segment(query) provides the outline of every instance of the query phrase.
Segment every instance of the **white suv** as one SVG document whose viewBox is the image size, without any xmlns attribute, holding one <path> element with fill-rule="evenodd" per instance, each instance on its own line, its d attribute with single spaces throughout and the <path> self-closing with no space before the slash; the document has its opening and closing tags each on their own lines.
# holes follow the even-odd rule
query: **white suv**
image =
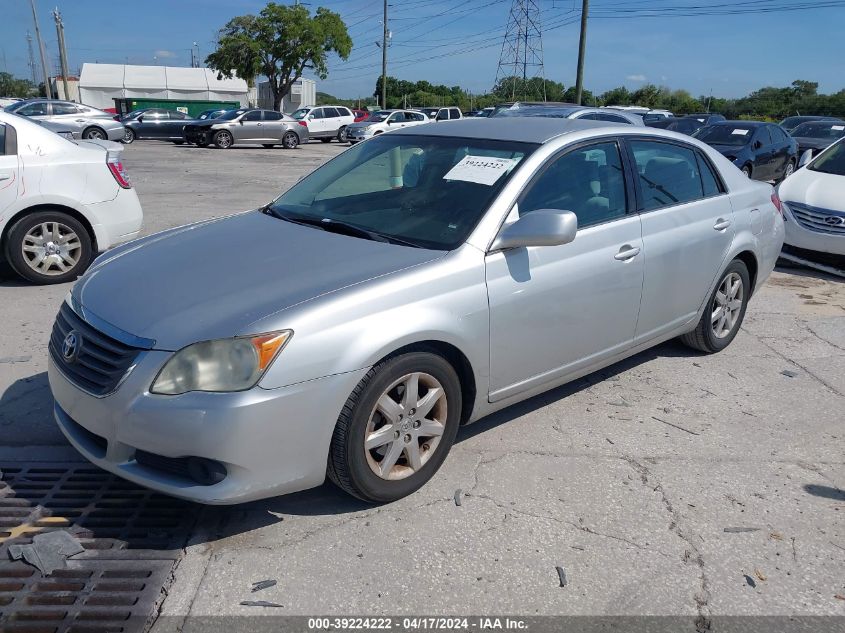
<svg viewBox="0 0 845 633">
<path fill-rule="evenodd" d="M 455 120 L 463 118 L 461 110 L 456 107 L 423 107 L 421 108 L 417 108 L 417 110 L 424 113 L 433 121 Z"/>
<path fill-rule="evenodd" d="M 366 120 L 348 126 L 346 130 L 346 139 L 352 144 L 389 131 L 406 127 L 429 123 L 430 119 L 422 112 L 411 110 L 381 110 L 371 114 Z"/>
<path fill-rule="evenodd" d="M 319 139 L 323 142 L 329 142 L 335 137 L 340 143 L 345 140 L 345 129 L 354 122 L 355 116 L 348 107 L 336 105 L 338 106 L 311 106 L 298 109 L 291 116 L 307 127 L 310 138 Z"/>
</svg>

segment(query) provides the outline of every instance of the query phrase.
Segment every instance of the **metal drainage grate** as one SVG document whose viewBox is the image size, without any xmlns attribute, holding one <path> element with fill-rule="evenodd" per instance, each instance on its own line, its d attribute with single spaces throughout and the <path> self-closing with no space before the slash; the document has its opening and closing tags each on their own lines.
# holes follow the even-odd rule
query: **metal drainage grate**
<svg viewBox="0 0 845 633">
<path fill-rule="evenodd" d="M 0 465 L 0 633 L 62 633 L 74 631 L 116 631 L 130 633 L 142 632 L 152 622 L 198 515 L 198 506 L 146 490 L 89 465 L 16 464 Z M 64 528 L 79 539 L 86 551 L 68 560 L 68 569 L 56 571 L 47 578 L 30 565 L 9 560 L 8 545 L 28 544 L 36 534 Z"/>
</svg>

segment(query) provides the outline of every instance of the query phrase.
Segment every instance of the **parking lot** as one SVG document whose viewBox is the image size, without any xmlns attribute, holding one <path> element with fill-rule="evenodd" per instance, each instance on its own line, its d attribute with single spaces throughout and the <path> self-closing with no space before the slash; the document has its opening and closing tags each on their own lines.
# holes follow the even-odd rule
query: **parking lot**
<svg viewBox="0 0 845 633">
<path fill-rule="evenodd" d="M 779 268 L 750 304 L 740 336 L 724 353 L 704 357 L 672 341 L 566 386 L 517 405 L 463 429 L 445 464 L 430 484 L 408 498 L 380 508 L 357 503 L 332 486 L 228 509 L 192 508 L 198 517 L 160 610 L 159 629 L 191 628 L 184 616 L 280 614 L 381 614 L 662 615 L 689 616 L 691 631 L 716 615 L 845 615 L 845 425 L 845 283 L 809 270 Z M 125 147 L 124 160 L 145 211 L 144 233 L 257 207 L 342 149 L 338 144 L 309 143 L 293 151 L 244 147 L 224 151 L 141 141 Z M 69 285 L 35 287 L 7 278 L 0 282 L 4 321 L 0 336 L 0 462 L 68 464 L 78 459 L 53 424 L 46 374 L 46 346 L 53 320 Z M 267 600 L 283 606 L 270 609 L 239 605 L 242 600 Z M 250 584 L 263 579 L 278 580 L 275 586 L 251 595 Z M 566 571 L 562 584 L 556 566 Z"/>
</svg>

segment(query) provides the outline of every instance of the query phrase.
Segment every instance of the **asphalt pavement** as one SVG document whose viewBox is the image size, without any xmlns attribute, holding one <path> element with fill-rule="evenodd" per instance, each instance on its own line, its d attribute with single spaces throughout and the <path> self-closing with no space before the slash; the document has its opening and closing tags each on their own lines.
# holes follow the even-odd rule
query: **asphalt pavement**
<svg viewBox="0 0 845 633">
<path fill-rule="evenodd" d="M 197 522 L 160 607 L 157 631 L 201 629 L 199 615 L 458 615 L 463 614 L 689 616 L 691 631 L 718 616 L 845 616 L 845 283 L 815 271 L 781 268 L 751 302 L 741 333 L 725 352 L 705 357 L 673 341 L 463 428 L 443 468 L 429 484 L 412 496 L 381 508 L 363 505 L 330 486 L 233 508 L 196 508 Z M 293 151 L 260 148 L 206 149 L 139 141 L 125 149 L 124 160 L 145 209 L 145 233 L 260 206 L 341 149 L 337 144 L 310 143 Z M 7 277 L 0 282 L 0 461 L 69 463 L 80 460 L 53 425 L 46 375 L 46 345 L 54 316 L 70 285 L 33 287 Z M 278 584 L 252 595 L 252 582 L 274 579 Z M 280 607 L 241 606 L 243 600 L 265 600 Z"/>
</svg>

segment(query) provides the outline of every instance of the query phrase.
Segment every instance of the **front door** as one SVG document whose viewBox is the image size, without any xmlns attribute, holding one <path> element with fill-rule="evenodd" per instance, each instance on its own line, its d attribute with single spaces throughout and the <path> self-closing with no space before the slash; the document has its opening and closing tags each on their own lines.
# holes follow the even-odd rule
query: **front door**
<svg viewBox="0 0 845 633">
<path fill-rule="evenodd" d="M 560 246 L 517 248 L 488 254 L 486 261 L 491 333 L 490 348 L 491 375 L 489 399 L 494 402 L 594 365 L 633 344 L 643 280 L 643 264 L 640 220 L 630 205 L 619 142 L 613 139 L 579 146 L 551 159 L 542 172 L 525 189 L 512 216 L 546 208 L 569 210 L 578 216 L 579 229 L 574 242 Z"/>
<path fill-rule="evenodd" d="M 251 110 L 242 115 L 239 121 L 233 128 L 233 132 L 236 140 L 243 142 L 254 143 L 260 142 L 263 138 L 262 113 L 260 110 Z"/>
<path fill-rule="evenodd" d="M 642 302 L 636 336 L 638 343 L 671 331 L 695 318 L 713 283 L 723 267 L 734 235 L 733 212 L 731 203 L 709 162 L 698 149 L 681 143 L 646 140 L 634 140 L 629 143 L 638 175 L 638 202 L 642 224 L 644 275 Z"/>
</svg>

